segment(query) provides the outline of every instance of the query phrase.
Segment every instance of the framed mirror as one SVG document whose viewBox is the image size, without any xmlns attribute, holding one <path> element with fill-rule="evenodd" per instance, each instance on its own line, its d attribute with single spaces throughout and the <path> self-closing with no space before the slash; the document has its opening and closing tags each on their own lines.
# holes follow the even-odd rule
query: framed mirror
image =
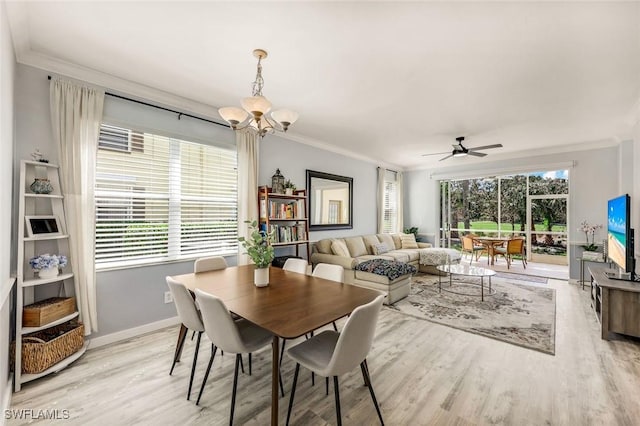
<svg viewBox="0 0 640 426">
<path fill-rule="evenodd" d="M 310 170 L 306 170 L 307 184 L 307 192 L 309 203 L 309 226 L 310 230 L 353 229 L 353 178 L 341 176 Z"/>
</svg>

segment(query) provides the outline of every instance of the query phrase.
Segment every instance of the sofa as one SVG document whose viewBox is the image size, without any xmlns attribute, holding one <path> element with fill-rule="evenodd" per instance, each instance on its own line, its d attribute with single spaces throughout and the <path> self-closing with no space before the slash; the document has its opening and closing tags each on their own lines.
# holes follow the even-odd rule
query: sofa
<svg viewBox="0 0 640 426">
<path fill-rule="evenodd" d="M 344 282 L 350 284 L 382 291 L 386 295 L 385 304 L 391 304 L 407 296 L 410 290 L 411 275 L 406 275 L 390 281 L 387 277 L 356 269 L 357 265 L 371 259 L 384 259 L 407 263 L 412 265 L 421 272 L 438 273 L 434 265 L 428 265 L 420 264 L 421 251 L 433 247 L 428 243 L 417 243 L 417 248 L 403 248 L 403 234 L 375 234 L 332 239 L 323 239 L 313 243 L 310 260 L 312 264 L 325 263 L 340 265 L 344 268 Z M 460 256 L 456 250 L 440 249 L 432 249 L 440 251 L 446 251 L 447 256 L 450 256 L 450 261 L 459 262 Z M 347 253 L 337 250 L 334 241 L 341 242 L 347 248 Z M 389 251 L 377 254 L 381 243 L 389 249 Z"/>
</svg>

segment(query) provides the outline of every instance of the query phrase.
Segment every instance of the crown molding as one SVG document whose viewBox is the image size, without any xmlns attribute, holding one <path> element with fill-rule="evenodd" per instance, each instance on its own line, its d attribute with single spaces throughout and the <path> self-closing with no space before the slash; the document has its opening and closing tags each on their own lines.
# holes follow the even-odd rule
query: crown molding
<svg viewBox="0 0 640 426">
<path fill-rule="evenodd" d="M 74 64 L 46 55 L 30 51 L 22 50 L 17 57 L 19 63 L 41 69 L 59 75 L 86 82 L 126 96 L 156 103 L 224 123 L 217 111 L 217 107 L 199 102 L 180 96 L 96 70 Z M 278 137 L 362 161 L 401 171 L 402 167 L 394 164 L 382 162 L 378 159 L 366 156 L 359 153 L 331 145 L 322 141 L 293 133 L 277 133 Z"/>
<path fill-rule="evenodd" d="M 385 162 L 375 158 L 366 156 L 359 153 L 338 147 L 316 139 L 293 133 L 287 133 L 286 136 L 279 134 L 278 135 L 290 140 L 306 145 L 348 157 L 358 160 L 398 171 L 404 171 L 403 167 L 395 164 Z"/>
</svg>

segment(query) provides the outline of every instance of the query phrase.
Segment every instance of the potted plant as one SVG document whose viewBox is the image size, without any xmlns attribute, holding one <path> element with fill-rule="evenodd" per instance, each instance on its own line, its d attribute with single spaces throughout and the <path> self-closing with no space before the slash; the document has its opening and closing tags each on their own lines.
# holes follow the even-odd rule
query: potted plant
<svg viewBox="0 0 640 426">
<path fill-rule="evenodd" d="M 586 245 L 582 246 L 585 251 L 597 251 L 598 247 L 595 243 L 595 235 L 598 229 L 602 229 L 602 225 L 598 224 L 599 225 L 590 225 L 587 221 L 583 221 L 578 229 L 580 231 L 584 232 L 586 237 Z"/>
<path fill-rule="evenodd" d="M 410 228 L 405 228 L 404 231 L 405 234 L 414 234 L 416 241 L 418 240 L 418 227 L 408 227 Z"/>
<path fill-rule="evenodd" d="M 293 191 L 297 190 L 296 189 L 296 185 L 289 180 L 286 180 L 284 184 L 285 194 L 286 195 L 293 195 Z"/>
<path fill-rule="evenodd" d="M 66 256 L 60 255 L 43 254 L 31 258 L 29 263 L 33 270 L 38 271 L 39 278 L 51 278 L 56 277 L 59 273 L 59 268 L 66 266 L 67 262 Z"/>
<path fill-rule="evenodd" d="M 274 258 L 274 249 L 272 245 L 275 231 L 268 233 L 259 229 L 257 221 L 245 221 L 249 226 L 250 234 L 249 238 L 239 237 L 238 240 L 246 251 L 246 253 L 252 260 L 256 266 L 254 272 L 254 284 L 259 287 L 267 286 L 269 282 L 269 266 Z"/>
</svg>

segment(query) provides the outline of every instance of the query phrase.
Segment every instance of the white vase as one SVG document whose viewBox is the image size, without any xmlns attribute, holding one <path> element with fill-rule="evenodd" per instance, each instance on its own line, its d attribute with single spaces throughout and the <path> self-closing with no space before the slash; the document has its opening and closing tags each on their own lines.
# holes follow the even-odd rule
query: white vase
<svg viewBox="0 0 640 426">
<path fill-rule="evenodd" d="M 41 279 L 44 279 L 53 278 L 59 275 L 59 270 L 58 266 L 48 268 L 39 270 L 38 274 Z"/>
<path fill-rule="evenodd" d="M 257 268 L 257 266 L 254 270 L 254 283 L 257 287 L 261 287 L 268 286 L 269 282 L 269 269 L 268 267 L 262 268 Z"/>
<path fill-rule="evenodd" d="M 286 188 L 285 191 L 285 195 L 291 196 L 292 194 L 293 196 L 293 189 L 291 188 Z"/>
</svg>

